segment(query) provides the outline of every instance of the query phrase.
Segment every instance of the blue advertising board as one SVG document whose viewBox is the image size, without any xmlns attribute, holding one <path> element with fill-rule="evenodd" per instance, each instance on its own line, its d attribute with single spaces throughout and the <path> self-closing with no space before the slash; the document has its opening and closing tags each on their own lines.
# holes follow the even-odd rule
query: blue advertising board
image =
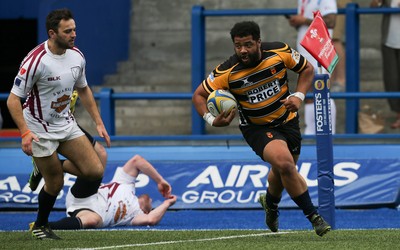
<svg viewBox="0 0 400 250">
<path fill-rule="evenodd" d="M 139 154 L 146 158 L 172 186 L 174 194 L 178 196 L 178 200 L 172 208 L 177 209 L 259 208 L 257 201 L 258 196 L 265 191 L 267 186 L 266 177 L 271 167 L 260 159 L 246 146 L 222 147 L 173 147 L 124 147 L 107 149 L 109 157 L 104 179 L 104 183 L 111 180 L 116 168 L 121 166 L 135 154 Z M 400 160 L 397 156 L 400 149 L 400 145 L 343 145 L 334 147 L 335 158 L 333 163 L 336 207 L 389 206 L 399 206 L 400 174 Z M 27 182 L 32 167 L 30 158 L 23 154 L 21 149 L 0 149 L 0 184 L 0 209 L 25 208 L 37 208 L 37 196 L 43 181 L 35 192 L 30 191 Z M 302 153 L 297 165 L 299 171 L 306 181 L 314 204 L 318 206 L 318 183 L 316 146 L 311 145 L 302 147 Z M 156 184 L 146 176 L 140 175 L 136 182 L 137 194 L 148 193 L 153 199 L 153 206 L 159 205 L 163 199 L 157 190 Z M 74 182 L 75 176 L 66 174 L 64 178 L 65 187 L 58 197 L 55 208 L 65 209 L 65 196 L 68 189 Z M 293 208 L 297 207 L 285 192 L 279 207 L 284 208 Z"/>
</svg>

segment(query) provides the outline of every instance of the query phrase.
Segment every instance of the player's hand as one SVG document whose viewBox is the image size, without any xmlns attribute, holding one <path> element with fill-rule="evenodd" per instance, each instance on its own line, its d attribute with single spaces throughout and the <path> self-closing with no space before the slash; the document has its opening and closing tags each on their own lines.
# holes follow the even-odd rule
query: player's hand
<svg viewBox="0 0 400 250">
<path fill-rule="evenodd" d="M 111 142 L 110 137 L 107 131 L 104 126 L 105 125 L 97 125 L 97 128 L 96 126 L 99 136 L 101 137 L 105 140 L 107 147 L 110 147 L 111 146 Z"/>
<path fill-rule="evenodd" d="M 293 27 L 297 29 L 300 26 L 306 24 L 306 18 L 304 16 L 300 15 L 293 15 L 288 18 L 289 22 L 289 24 Z"/>
<path fill-rule="evenodd" d="M 372 0 L 370 3 L 370 7 L 381 7 L 382 5 L 382 0 Z"/>
<path fill-rule="evenodd" d="M 163 202 L 167 202 L 169 206 L 169 207 L 175 204 L 177 200 L 177 197 L 175 195 L 171 195 Z"/>
<path fill-rule="evenodd" d="M 213 126 L 217 127 L 221 127 L 228 126 L 234 118 L 236 114 L 236 109 L 232 109 L 229 114 L 225 114 L 227 113 L 224 111 L 218 115 L 215 119 L 213 123 Z"/>
<path fill-rule="evenodd" d="M 27 135 L 22 138 L 21 146 L 24 153 L 29 156 L 32 156 L 32 140 L 39 142 L 39 140 L 37 136 L 34 133 L 30 132 Z"/>
<path fill-rule="evenodd" d="M 164 198 L 167 198 L 171 196 L 172 189 L 170 185 L 167 181 L 163 180 L 161 181 L 157 184 L 158 188 L 159 191 Z"/>
<path fill-rule="evenodd" d="M 295 96 L 291 96 L 288 98 L 280 101 L 285 107 L 288 111 L 292 112 L 296 112 L 300 109 L 302 102 L 303 101 L 299 98 Z"/>
</svg>

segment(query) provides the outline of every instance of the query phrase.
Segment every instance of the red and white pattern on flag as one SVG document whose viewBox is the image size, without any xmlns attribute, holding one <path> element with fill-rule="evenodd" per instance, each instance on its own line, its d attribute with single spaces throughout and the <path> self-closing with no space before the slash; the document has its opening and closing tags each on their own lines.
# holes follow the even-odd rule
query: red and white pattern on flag
<svg viewBox="0 0 400 250">
<path fill-rule="evenodd" d="M 314 14 L 314 19 L 303 38 L 300 44 L 330 73 L 333 71 L 338 61 L 338 57 L 333 44 L 326 25 L 319 11 Z"/>
</svg>

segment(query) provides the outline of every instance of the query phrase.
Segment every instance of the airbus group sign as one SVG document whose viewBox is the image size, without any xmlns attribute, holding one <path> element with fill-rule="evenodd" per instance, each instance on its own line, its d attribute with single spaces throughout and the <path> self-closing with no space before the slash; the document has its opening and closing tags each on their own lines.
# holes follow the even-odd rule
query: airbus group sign
<svg viewBox="0 0 400 250">
<path fill-rule="evenodd" d="M 206 160 L 196 159 L 192 160 L 188 159 L 172 160 L 149 159 L 144 152 L 143 156 L 148 159 L 172 186 L 172 192 L 179 198 L 173 208 L 178 209 L 252 208 L 261 208 L 257 201 L 260 194 L 264 193 L 268 185 L 267 176 L 271 167 L 266 163 L 256 159 L 247 160 L 243 159 L 214 159 Z M 400 159 L 394 158 L 376 158 L 372 157 L 359 159 L 345 159 L 338 158 L 334 160 L 335 203 L 337 207 L 382 206 L 397 206 L 399 202 L 399 193 Z M 0 208 L 37 208 L 37 196 L 43 182 L 34 193 L 29 188 L 27 182 L 31 167 L 29 161 L 27 166 L 21 166 L 15 165 L 11 168 L 0 168 Z M 317 160 L 312 157 L 299 160 L 297 167 L 300 173 L 306 180 L 311 197 L 316 206 L 318 202 L 318 191 Z M 148 193 L 153 199 L 153 206 L 159 205 L 163 200 L 162 196 L 158 193 L 156 183 L 143 174 L 137 178 L 136 187 L 136 194 Z M 61 209 L 65 208 L 65 196 L 69 187 L 74 183 L 75 177 L 66 173 L 64 179 L 65 187 L 59 195 L 55 207 Z M 116 169 L 124 164 L 127 159 L 117 160 L 112 156 L 107 166 L 103 183 L 109 182 L 112 178 Z M 293 208 L 297 207 L 288 195 L 284 193 L 280 204 L 280 208 Z"/>
<path fill-rule="evenodd" d="M 221 162 L 219 166 L 215 165 L 209 165 L 186 186 L 186 190 L 182 195 L 182 203 L 189 204 L 199 203 L 200 205 L 209 203 L 214 204 L 229 204 L 236 203 L 236 206 L 248 205 L 256 202 L 260 194 L 265 192 L 268 185 L 266 181 L 270 167 L 266 165 L 256 164 L 232 165 Z M 357 163 L 339 163 L 336 168 L 337 177 L 336 185 L 340 187 L 353 182 L 358 179 L 356 170 L 361 166 Z M 300 172 L 305 179 L 309 188 L 314 188 L 318 185 L 315 173 L 310 172 L 312 164 L 308 161 L 301 164 Z"/>
<path fill-rule="evenodd" d="M 218 161 L 210 164 L 198 162 L 192 162 L 189 169 L 187 164 L 172 164 L 165 166 L 170 174 L 168 178 L 173 187 L 174 192 L 179 198 L 174 208 L 256 208 L 260 206 L 257 202 L 259 195 L 265 192 L 268 185 L 266 181 L 270 166 L 249 161 L 239 164 L 227 161 Z M 400 162 L 396 160 L 379 161 L 372 160 L 368 161 L 337 161 L 334 166 L 334 176 L 336 199 L 336 206 L 340 207 L 364 205 L 393 203 L 399 193 L 399 184 L 394 175 L 400 175 L 399 167 L 380 168 L 379 166 L 399 166 Z M 298 168 L 300 173 L 306 180 L 314 204 L 318 204 L 317 196 L 318 192 L 317 169 L 316 160 L 299 162 Z M 284 193 L 280 206 L 288 208 L 297 207 L 288 195 Z M 385 190 L 369 192 L 378 186 Z M 171 171 L 179 173 L 173 175 Z"/>
</svg>

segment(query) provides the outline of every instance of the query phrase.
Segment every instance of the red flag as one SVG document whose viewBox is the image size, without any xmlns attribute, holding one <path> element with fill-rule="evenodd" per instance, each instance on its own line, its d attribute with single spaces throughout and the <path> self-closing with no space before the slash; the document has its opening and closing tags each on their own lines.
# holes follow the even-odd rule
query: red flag
<svg viewBox="0 0 400 250">
<path fill-rule="evenodd" d="M 326 25 L 319 11 L 314 14 L 314 19 L 307 31 L 300 44 L 330 73 L 333 71 L 339 59 L 334 47 L 331 39 Z"/>
</svg>

